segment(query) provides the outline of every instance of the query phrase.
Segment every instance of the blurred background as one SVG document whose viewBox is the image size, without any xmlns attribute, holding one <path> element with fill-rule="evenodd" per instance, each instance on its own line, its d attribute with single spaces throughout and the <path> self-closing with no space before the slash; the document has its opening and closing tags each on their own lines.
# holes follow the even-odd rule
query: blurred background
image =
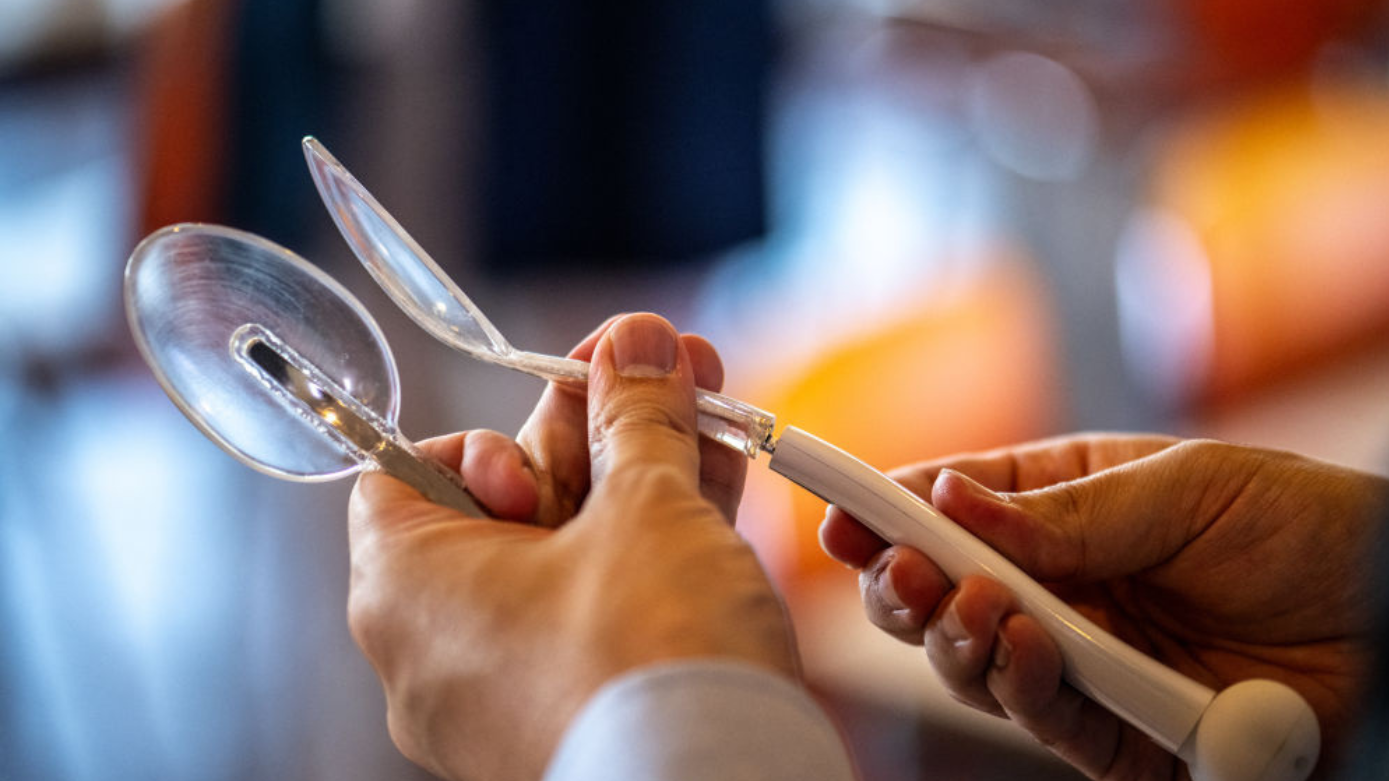
<svg viewBox="0 0 1389 781">
<path fill-rule="evenodd" d="M 1389 459 L 1389 31 L 1384 4 L 1370 0 L 794 0 L 431 2 L 419 0 L 0 0 L 0 431 L 0 779 L 423 779 L 389 744 L 380 689 L 345 630 L 346 548 L 343 515 L 349 484 L 283 484 L 240 465 L 200 436 L 164 395 L 132 345 L 121 301 L 122 266 L 139 237 L 169 222 L 209 220 L 256 232 L 306 255 L 353 290 L 380 321 L 402 370 L 404 432 L 416 438 L 469 427 L 516 431 L 541 389 L 540 382 L 462 359 L 414 328 L 361 272 L 318 202 L 300 157 L 299 138 L 317 134 L 440 261 L 518 347 L 561 353 L 613 311 L 651 309 L 711 338 L 726 357 L 729 391 L 882 466 L 1080 429 L 1157 430 L 1279 447 L 1382 473 Z M 919 652 L 879 635 L 860 617 L 853 574 L 826 563 L 814 540 L 823 505 L 754 466 L 740 524 L 789 596 L 812 684 L 841 722 L 868 780 L 1073 777 L 1005 723 L 969 713 L 939 692 Z"/>
</svg>

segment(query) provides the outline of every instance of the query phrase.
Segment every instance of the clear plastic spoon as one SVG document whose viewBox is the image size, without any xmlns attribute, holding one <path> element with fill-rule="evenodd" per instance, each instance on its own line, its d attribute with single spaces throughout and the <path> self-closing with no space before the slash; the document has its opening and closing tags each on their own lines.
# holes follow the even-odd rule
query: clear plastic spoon
<svg viewBox="0 0 1389 781">
<path fill-rule="evenodd" d="M 338 479 L 366 467 L 379 469 L 406 481 L 431 501 L 477 516 L 485 515 L 456 473 L 424 455 L 397 430 L 399 382 L 397 369 L 383 334 L 361 304 L 332 279 L 290 251 L 252 234 L 212 225 L 184 224 L 159 230 L 140 243 L 129 258 L 124 285 L 127 318 L 139 350 L 169 397 L 204 434 L 241 462 L 275 477 L 302 482 Z"/>
<path fill-rule="evenodd" d="M 554 381 L 581 384 L 588 380 L 587 362 L 514 349 L 482 312 L 423 249 L 329 151 L 312 136 L 303 140 L 303 148 L 315 185 L 340 231 L 375 281 L 409 317 L 437 339 L 474 358 Z M 698 400 L 700 432 L 751 457 L 770 446 L 775 416 L 746 403 L 717 393 L 700 390 Z"/>
</svg>

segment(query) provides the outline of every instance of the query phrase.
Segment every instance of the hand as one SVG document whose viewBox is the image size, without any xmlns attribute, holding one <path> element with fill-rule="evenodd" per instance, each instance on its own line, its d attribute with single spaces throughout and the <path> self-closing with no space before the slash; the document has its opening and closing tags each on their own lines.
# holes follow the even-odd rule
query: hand
<svg viewBox="0 0 1389 781">
<path fill-rule="evenodd" d="M 1317 712 L 1323 729 L 1324 756 L 1333 755 L 1349 724 L 1365 668 L 1372 549 L 1389 481 L 1288 454 L 1206 441 L 1182 441 L 1162 437 L 1078 436 L 912 466 L 894 472 L 895 478 L 1049 586 L 1088 617 L 1134 646 L 1215 690 L 1253 676 L 1280 680 L 1300 692 Z M 875 625 L 905 641 L 924 645 L 931 663 L 954 697 L 980 710 L 1011 718 L 1092 778 L 1129 779 L 1185 776 L 1180 762 L 1062 681 L 1060 653 L 1036 621 L 1018 612 L 1005 588 L 983 577 L 952 584 L 920 551 L 890 546 L 835 507 L 820 528 L 822 544 L 833 557 L 860 569 L 864 609 Z"/>
<path fill-rule="evenodd" d="M 637 667 L 669 660 L 708 656 L 738 659 L 794 676 L 797 662 L 784 610 L 749 547 L 734 533 L 730 520 L 741 489 L 743 460 L 702 457 L 695 426 L 695 379 L 718 381 L 718 359 L 702 340 L 682 339 L 660 318 L 637 314 L 611 322 L 575 350 L 575 357 L 593 357 L 585 415 L 583 393 L 551 386 L 521 436 L 529 452 L 493 432 L 471 432 L 425 443 L 425 449 L 460 469 L 480 501 L 506 520 L 471 519 L 427 502 L 405 484 L 378 473 L 360 478 L 350 506 L 352 570 L 349 616 L 352 632 L 384 684 L 392 737 L 406 756 L 446 778 L 531 779 L 539 777 L 569 721 L 604 682 Z"/>
</svg>

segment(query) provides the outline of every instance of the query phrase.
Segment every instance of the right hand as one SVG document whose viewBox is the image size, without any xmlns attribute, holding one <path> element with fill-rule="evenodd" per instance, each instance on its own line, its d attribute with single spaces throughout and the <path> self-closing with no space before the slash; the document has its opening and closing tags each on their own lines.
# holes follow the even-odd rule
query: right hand
<svg viewBox="0 0 1389 781">
<path fill-rule="evenodd" d="M 746 464 L 743 456 L 698 438 L 695 384 L 718 386 L 717 357 L 702 339 L 682 338 L 663 319 L 635 314 L 610 323 L 574 351 L 574 357 L 593 359 L 587 393 L 552 385 L 521 437 L 529 450 L 493 432 L 476 431 L 422 443 L 422 449 L 458 470 L 496 519 L 472 518 L 429 502 L 413 488 L 383 473 L 363 472 L 350 502 L 351 583 L 348 615 L 354 637 L 384 683 L 391 735 L 404 754 L 442 777 L 525 781 L 540 777 L 569 722 L 602 686 L 634 669 L 691 658 L 733 660 L 797 678 L 798 660 L 785 609 L 753 552 L 731 525 Z"/>
<path fill-rule="evenodd" d="M 1281 681 L 1298 691 L 1317 712 L 1323 731 L 1324 756 L 1333 755 L 1351 720 L 1363 679 L 1371 597 L 1370 557 L 1389 491 L 1386 479 L 1284 453 L 1206 441 L 1182 441 L 1164 437 L 1091 435 L 1063 438 L 905 467 L 892 475 L 1118 637 L 1214 690 L 1254 676 Z M 1063 681 L 1060 651 L 1034 619 L 1020 613 L 1007 590 L 995 581 L 975 576 L 955 585 L 918 550 L 890 546 L 838 508 L 831 508 L 821 529 L 822 545 L 835 558 L 859 569 L 864 607 L 872 623 L 904 641 L 924 645 L 931 663 L 953 696 L 977 709 L 1011 718 L 1084 773 L 1096 779 L 1168 778 L 1186 773 L 1175 758 Z"/>
</svg>

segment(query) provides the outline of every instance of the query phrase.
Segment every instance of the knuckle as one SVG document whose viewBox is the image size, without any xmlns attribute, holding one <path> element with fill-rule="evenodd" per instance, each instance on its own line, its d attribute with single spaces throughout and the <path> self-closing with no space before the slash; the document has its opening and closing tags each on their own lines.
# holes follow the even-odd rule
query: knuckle
<svg viewBox="0 0 1389 781">
<path fill-rule="evenodd" d="M 1240 453 L 1246 452 L 1244 449 L 1230 443 L 1212 439 L 1191 439 L 1182 441 L 1171 447 L 1169 451 L 1178 463 L 1185 464 L 1188 469 L 1195 468 L 1199 469 L 1206 466 L 1218 467 L 1230 463 L 1232 458 L 1238 458 Z"/>
<path fill-rule="evenodd" d="M 356 643 L 370 659 L 375 659 L 383 637 L 387 632 L 385 625 L 389 612 L 383 609 L 380 599 L 370 594 L 368 590 L 354 583 L 349 592 L 347 610 L 347 620 L 350 633 Z"/>
<path fill-rule="evenodd" d="M 862 589 L 862 600 L 867 618 L 878 628 L 899 638 L 916 638 L 916 644 L 920 644 L 925 628 L 925 623 L 912 611 L 906 608 L 893 608 L 881 593 L 880 587 L 873 585 Z"/>
<path fill-rule="evenodd" d="M 631 394 L 603 406 L 596 417 L 595 425 L 598 433 L 615 438 L 636 434 L 665 431 L 688 437 L 693 434 L 693 415 L 687 415 L 653 394 Z"/>
<path fill-rule="evenodd" d="M 388 732 L 393 743 L 403 756 L 418 764 L 422 762 L 423 758 L 420 745 L 413 727 L 413 722 L 403 714 L 403 709 L 395 706 L 393 699 L 388 699 L 387 718 L 387 724 Z"/>
<path fill-rule="evenodd" d="M 436 770 L 434 750 L 439 740 L 430 728 L 438 719 L 434 718 L 419 687 L 395 685 L 387 687 L 387 728 L 392 742 L 407 759 L 427 769 Z"/>
<path fill-rule="evenodd" d="M 693 487 L 686 473 L 671 463 L 636 461 L 613 470 L 601 488 L 606 493 L 619 497 L 629 507 L 638 512 L 637 508 L 657 507 L 665 515 L 678 515 L 690 509 L 686 503 L 708 503 Z"/>
<path fill-rule="evenodd" d="M 443 715 L 450 710 L 448 705 L 450 688 L 447 680 L 416 667 L 377 671 L 385 693 L 387 728 L 392 741 L 404 756 L 427 769 L 437 770 L 435 759 L 450 743 L 445 725 L 455 722 Z"/>
<path fill-rule="evenodd" d="M 395 609 L 397 580 L 391 573 L 393 558 L 388 555 L 384 544 L 372 544 L 355 551 L 352 562 L 346 609 L 348 629 L 353 639 L 371 663 L 380 670 L 387 661 L 386 649 L 399 633 L 400 611 Z"/>
</svg>

